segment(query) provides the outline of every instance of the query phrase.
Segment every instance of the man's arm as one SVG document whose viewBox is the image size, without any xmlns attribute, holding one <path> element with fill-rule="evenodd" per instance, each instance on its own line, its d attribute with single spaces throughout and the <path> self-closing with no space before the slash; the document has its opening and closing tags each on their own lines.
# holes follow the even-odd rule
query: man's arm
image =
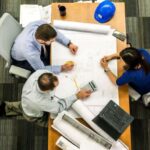
<svg viewBox="0 0 150 150">
<path fill-rule="evenodd" d="M 56 29 L 55 29 L 57 33 L 56 40 L 60 43 L 67 47 L 70 42 L 70 38 L 69 40 L 66 36 Z"/>
<path fill-rule="evenodd" d="M 57 114 L 63 111 L 64 110 L 65 110 L 69 109 L 72 104 L 78 99 L 81 99 L 82 100 L 90 96 L 91 94 L 91 92 L 89 91 L 82 90 L 78 92 L 78 93 L 67 98 L 62 99 L 57 97 L 58 101 L 57 102 L 54 100 L 49 100 L 44 102 L 42 106 L 41 104 L 41 109 L 44 111 L 49 112 L 55 114 Z"/>
<path fill-rule="evenodd" d="M 68 47 L 72 54 L 76 54 L 76 53 L 78 49 L 78 47 L 71 42 L 70 39 L 69 40 L 66 36 L 56 29 L 57 35 L 56 40 L 60 43 L 67 47 Z"/>
<path fill-rule="evenodd" d="M 41 69 L 45 69 L 53 73 L 57 74 L 61 72 L 62 70 L 61 71 L 62 66 L 58 65 L 52 66 L 45 66 L 40 57 L 41 56 L 37 54 L 33 54 L 31 55 L 27 55 L 26 58 L 29 63 L 35 71 Z"/>
</svg>

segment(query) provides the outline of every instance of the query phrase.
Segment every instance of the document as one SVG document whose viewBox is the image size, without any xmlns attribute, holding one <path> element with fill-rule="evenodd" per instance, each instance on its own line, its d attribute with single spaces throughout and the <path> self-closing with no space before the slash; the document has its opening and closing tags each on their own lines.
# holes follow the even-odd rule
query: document
<svg viewBox="0 0 150 150">
<path fill-rule="evenodd" d="M 104 138 L 93 131 L 89 128 L 85 126 L 75 119 L 71 117 L 69 113 L 64 111 L 65 112 L 60 113 L 53 122 L 53 123 L 52 127 L 66 138 L 74 144 L 74 146 L 63 140 L 64 142 L 58 144 L 58 141 L 57 144 L 59 147 L 64 148 L 65 145 L 76 147 L 81 150 L 92 150 L 90 149 L 99 150 L 128 150 L 128 147 L 123 143 L 119 140 L 112 143 L 114 144 L 112 144 Z"/>
<path fill-rule="evenodd" d="M 64 111 L 65 112 L 63 112 L 57 116 L 57 118 L 53 121 L 53 125 L 52 127 L 62 134 L 64 136 L 73 143 L 76 147 L 80 148 L 80 145 L 85 142 L 88 143 L 87 147 L 88 149 L 89 150 L 88 146 L 92 144 L 93 146 L 98 148 L 102 150 L 106 150 L 110 148 L 111 148 L 112 145 L 105 139 L 96 133 L 94 132 L 89 128 L 85 126 L 78 121 L 72 118 L 68 113 Z"/>
<path fill-rule="evenodd" d="M 51 5 L 46 6 L 44 7 L 40 5 L 33 5 L 23 4 L 21 5 L 20 6 L 20 25 L 21 23 L 23 27 L 24 27 L 31 22 L 39 20 L 44 20 L 48 23 L 52 22 L 51 21 Z"/>
<path fill-rule="evenodd" d="M 57 23 L 57 29 L 61 32 L 66 36 L 74 43 L 79 47 L 78 51 L 76 55 L 72 55 L 69 50 L 69 49 L 57 42 L 52 43 L 52 64 L 55 65 L 61 65 L 65 63 L 66 61 L 70 60 L 74 61 L 75 65 L 74 69 L 71 71 L 67 73 L 61 73 L 60 78 L 59 90 L 57 91 L 56 89 L 56 95 L 65 97 L 73 94 L 73 92 L 76 92 L 80 89 L 77 89 L 74 82 L 79 86 L 77 87 L 81 87 L 86 84 L 90 81 L 92 80 L 96 83 L 97 87 L 97 91 L 92 94 L 88 99 L 84 101 L 84 103 L 91 111 L 95 116 L 100 112 L 109 101 L 110 100 L 114 100 L 117 104 L 119 103 L 118 92 L 118 87 L 112 84 L 108 77 L 105 73 L 103 69 L 100 65 L 100 59 L 105 56 L 116 52 L 116 40 L 117 39 L 112 36 L 112 32 L 113 32 L 110 27 L 104 26 L 103 27 L 108 29 L 107 34 L 95 33 L 92 28 L 92 31 L 88 32 L 92 25 L 94 26 L 96 24 L 89 24 L 81 23 L 76 27 L 82 26 L 82 31 L 77 31 L 74 26 L 74 22 L 72 22 L 73 27 L 71 31 L 65 28 L 67 28 L 71 26 L 71 21 L 67 26 L 67 24 L 64 20 L 66 26 L 63 26 L 61 21 L 60 27 L 61 25 L 61 29 L 59 29 L 59 25 Z M 117 61 L 113 61 L 109 63 L 109 66 L 117 76 Z M 102 31 L 102 29 L 101 25 L 98 26 L 100 27 Z M 62 25 L 64 29 L 62 31 Z M 87 29 L 88 27 L 89 25 L 89 29 Z M 96 27 L 95 30 L 97 30 Z M 54 23 L 55 25 L 55 20 Z"/>
</svg>

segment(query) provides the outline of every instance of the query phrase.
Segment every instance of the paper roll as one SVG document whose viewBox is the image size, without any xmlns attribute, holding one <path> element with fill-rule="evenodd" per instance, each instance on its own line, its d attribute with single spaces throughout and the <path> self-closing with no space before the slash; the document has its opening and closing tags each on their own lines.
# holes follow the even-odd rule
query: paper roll
<svg viewBox="0 0 150 150">
<path fill-rule="evenodd" d="M 92 121 L 95 116 L 94 116 L 82 102 L 82 101 L 79 100 L 75 102 L 72 106 L 72 107 L 86 122 L 99 134 L 112 143 L 113 143 L 113 144 L 110 150 L 128 150 L 128 148 L 122 141 L 118 140 L 119 141 L 114 141 L 108 134 L 99 127 Z"/>
<path fill-rule="evenodd" d="M 56 141 L 56 145 L 60 148 L 64 150 L 80 150 L 75 146 L 69 141 L 63 137 L 62 136 Z"/>
<path fill-rule="evenodd" d="M 88 143 L 85 145 L 87 146 L 86 149 L 80 149 L 83 150 L 91 150 L 90 146 L 92 143 L 93 147 L 98 147 L 96 148 L 102 150 L 106 150 L 108 149 L 106 143 L 107 145 L 107 142 L 100 138 L 100 136 L 92 131 L 92 130 L 83 125 L 78 121 L 73 119 L 73 117 L 71 120 L 71 116 L 69 117 L 69 115 L 65 111 L 61 113 L 60 113 L 53 122 L 53 123 L 52 127 L 57 131 L 63 135 L 65 137 L 71 141 L 75 146 L 82 148 L 79 146 L 86 146 L 81 143 Z M 68 116 L 66 120 L 65 113 Z M 83 131 L 87 131 L 88 133 L 88 134 L 85 132 Z M 103 143 L 104 145 L 100 144 Z M 73 122 L 71 121 L 74 120 Z M 67 119 L 69 118 L 69 120 Z"/>
<path fill-rule="evenodd" d="M 99 127 L 92 121 L 94 118 L 95 117 L 89 110 L 82 102 L 83 101 L 78 100 L 74 103 L 73 103 L 72 107 L 74 111 L 75 110 L 83 119 L 84 120 L 97 132 L 97 133 L 102 136 L 110 142 L 113 143 L 114 141 L 114 139 L 113 139 L 103 130 Z"/>
<path fill-rule="evenodd" d="M 89 32 L 103 34 L 107 34 L 111 31 L 111 27 L 108 25 L 103 25 L 88 23 L 84 23 L 76 22 L 68 21 L 54 20 L 54 27 L 58 28 L 56 29 L 70 30 L 74 31 Z"/>
<path fill-rule="evenodd" d="M 80 143 L 82 140 L 84 136 L 84 134 L 70 124 L 65 121 L 63 119 L 61 120 L 55 120 L 53 123 L 54 126 L 57 131 L 58 129 L 59 133 L 60 133 L 65 137 L 70 139 L 70 141 L 71 141 L 76 145 L 80 145 Z"/>
</svg>

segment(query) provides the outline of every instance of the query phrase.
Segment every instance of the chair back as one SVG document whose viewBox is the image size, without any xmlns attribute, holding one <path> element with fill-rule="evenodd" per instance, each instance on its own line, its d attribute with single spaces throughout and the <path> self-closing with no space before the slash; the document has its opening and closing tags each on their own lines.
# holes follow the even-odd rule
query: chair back
<svg viewBox="0 0 150 150">
<path fill-rule="evenodd" d="M 8 66 L 9 65 L 11 64 L 11 59 L 10 54 L 12 46 L 15 40 L 18 35 L 22 30 L 22 26 L 9 14 L 8 13 L 4 13 L 0 19 L 0 54 L 6 61 Z"/>
</svg>

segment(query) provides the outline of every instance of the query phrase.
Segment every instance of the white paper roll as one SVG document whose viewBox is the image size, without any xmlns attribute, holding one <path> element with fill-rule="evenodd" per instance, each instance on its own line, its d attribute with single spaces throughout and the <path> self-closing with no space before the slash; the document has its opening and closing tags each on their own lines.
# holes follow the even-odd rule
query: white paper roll
<svg viewBox="0 0 150 150">
<path fill-rule="evenodd" d="M 78 148 L 65 138 L 61 136 L 56 142 L 56 145 L 60 148 L 64 150 L 80 150 Z"/>
<path fill-rule="evenodd" d="M 113 139 L 103 130 L 99 127 L 92 121 L 94 118 L 95 117 L 89 110 L 82 102 L 83 101 L 78 100 L 74 103 L 73 103 L 72 107 L 83 119 L 84 120 L 99 134 L 112 143 L 114 142 L 114 139 Z"/>
<path fill-rule="evenodd" d="M 73 126 L 72 124 L 67 121 L 66 121 L 62 118 L 63 116 L 66 112 L 65 111 L 61 113 L 57 116 L 57 117 L 53 122 L 53 123 L 52 127 L 60 133 L 65 137 L 67 138 L 77 146 L 79 146 L 81 148 L 81 144 L 84 148 L 86 146 L 86 149 L 81 149 L 82 150 L 91 150 L 91 146 L 90 145 L 94 146 L 92 147 L 97 147 L 97 150 L 99 149 L 100 150 L 107 150 L 107 148 L 106 148 L 99 143 L 98 143 L 85 133 L 83 132 L 79 129 L 79 125 L 81 123 L 78 123 L 78 125 Z M 82 145 L 84 143 L 86 143 L 86 145 Z M 77 120 L 76 122 L 78 122 Z"/>
<path fill-rule="evenodd" d="M 61 134 L 67 138 L 71 139 L 69 140 L 71 141 L 75 144 L 80 145 L 80 143 L 83 139 L 85 136 L 82 132 L 79 132 L 81 131 L 77 129 L 70 124 L 66 122 L 66 121 L 62 119 L 63 120 L 58 120 L 60 121 L 56 120 L 54 121 L 53 124 L 56 130 L 58 130 Z"/>
<path fill-rule="evenodd" d="M 68 21 L 54 20 L 54 27 L 58 28 L 56 29 L 70 30 L 74 31 L 89 32 L 103 34 L 107 34 L 111 31 L 111 27 L 108 25 L 103 25 L 88 23 L 84 23 L 76 22 Z"/>
<path fill-rule="evenodd" d="M 82 102 L 83 101 L 77 100 L 72 106 L 73 109 L 88 123 L 96 132 L 104 137 L 109 141 L 113 143 L 113 144 L 110 150 L 128 150 L 128 148 L 122 141 L 118 140 L 119 141 L 114 141 L 108 134 L 99 127 L 92 121 L 95 116 L 94 116 Z"/>
</svg>

